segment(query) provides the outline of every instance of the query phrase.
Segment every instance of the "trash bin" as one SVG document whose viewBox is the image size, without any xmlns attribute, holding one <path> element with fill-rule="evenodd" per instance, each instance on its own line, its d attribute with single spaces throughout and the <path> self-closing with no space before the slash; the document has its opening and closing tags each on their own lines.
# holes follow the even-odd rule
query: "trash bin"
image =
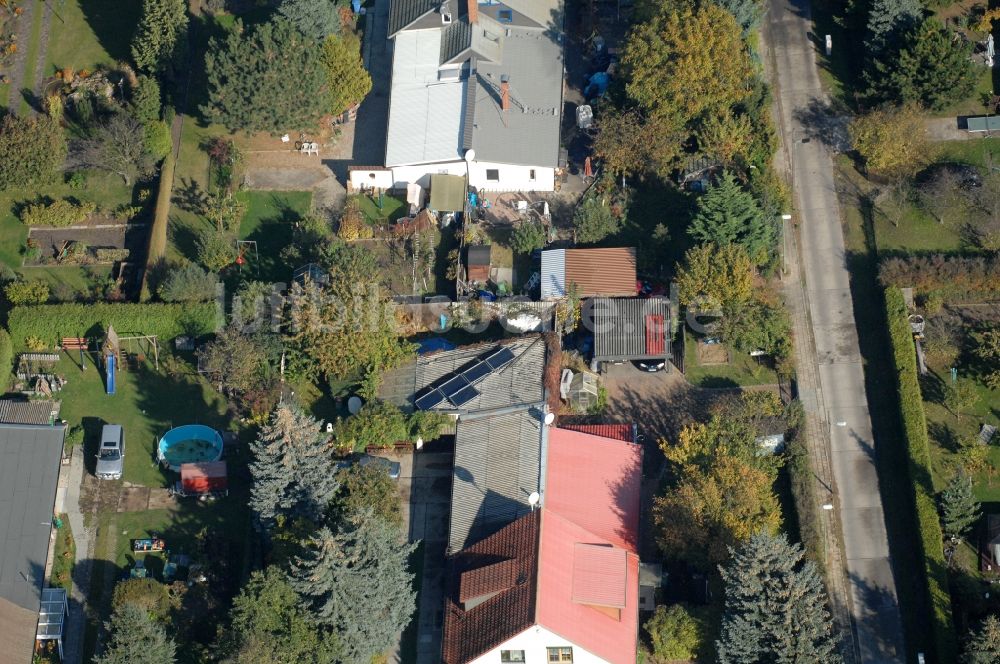
<svg viewBox="0 0 1000 664">
<path fill-rule="evenodd" d="M 57 529 L 60 529 L 63 525 L 63 523 L 61 519 L 57 516 L 55 516 L 52 521 L 53 526 Z"/>
</svg>

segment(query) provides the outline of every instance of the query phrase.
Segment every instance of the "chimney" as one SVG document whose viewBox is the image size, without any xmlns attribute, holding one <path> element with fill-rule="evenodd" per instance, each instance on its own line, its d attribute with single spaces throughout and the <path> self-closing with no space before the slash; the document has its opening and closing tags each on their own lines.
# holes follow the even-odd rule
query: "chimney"
<svg viewBox="0 0 1000 664">
<path fill-rule="evenodd" d="M 477 23 L 478 19 L 478 0 L 466 0 L 467 12 L 469 23 L 473 25 Z"/>
<path fill-rule="evenodd" d="M 510 107 L 510 99 L 509 76 L 505 74 L 501 76 L 500 90 L 501 96 L 501 105 L 502 109 L 505 113 L 509 111 Z"/>
</svg>

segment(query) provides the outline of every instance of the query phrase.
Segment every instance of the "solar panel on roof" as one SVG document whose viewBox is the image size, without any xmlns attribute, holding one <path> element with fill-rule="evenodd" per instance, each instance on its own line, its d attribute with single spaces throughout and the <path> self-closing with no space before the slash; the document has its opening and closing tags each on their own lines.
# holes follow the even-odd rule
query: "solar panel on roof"
<svg viewBox="0 0 1000 664">
<path fill-rule="evenodd" d="M 457 408 L 469 402 L 479 395 L 481 393 L 474 387 L 468 386 L 453 394 L 449 399 Z"/>
<path fill-rule="evenodd" d="M 415 407 L 421 410 L 430 410 L 439 404 L 444 400 L 444 396 L 436 389 L 428 392 L 415 400 Z"/>
<path fill-rule="evenodd" d="M 494 371 L 498 370 L 513 361 L 515 357 L 512 351 L 508 348 L 503 348 L 488 356 L 485 361 L 491 368 Z"/>
<path fill-rule="evenodd" d="M 454 394 L 468 385 L 468 382 L 460 375 L 450 379 L 441 385 L 438 389 L 445 397 L 450 399 Z"/>
<path fill-rule="evenodd" d="M 480 362 L 464 371 L 461 375 L 470 383 L 474 383 L 484 378 L 491 373 L 492 369 L 490 366 L 482 362 Z"/>
</svg>

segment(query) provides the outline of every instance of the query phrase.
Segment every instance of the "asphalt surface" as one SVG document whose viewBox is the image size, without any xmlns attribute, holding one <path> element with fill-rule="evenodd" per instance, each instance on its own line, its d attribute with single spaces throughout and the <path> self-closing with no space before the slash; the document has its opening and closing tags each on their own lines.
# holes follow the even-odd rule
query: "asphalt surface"
<svg viewBox="0 0 1000 664">
<path fill-rule="evenodd" d="M 802 398 L 805 407 L 821 416 L 826 425 L 834 480 L 833 507 L 841 528 L 856 659 L 865 663 L 899 662 L 905 659 L 901 623 L 875 463 L 876 452 L 866 394 L 832 162 L 823 141 L 810 139 L 814 134 L 808 120 L 811 109 L 827 106 L 827 97 L 822 88 L 817 67 L 808 0 L 770 0 L 767 29 L 776 71 L 775 94 L 778 103 L 780 128 L 791 171 L 802 250 L 801 261 L 806 284 L 807 309 L 814 343 L 820 388 Z M 847 43 L 834 47 L 851 48 Z"/>
</svg>

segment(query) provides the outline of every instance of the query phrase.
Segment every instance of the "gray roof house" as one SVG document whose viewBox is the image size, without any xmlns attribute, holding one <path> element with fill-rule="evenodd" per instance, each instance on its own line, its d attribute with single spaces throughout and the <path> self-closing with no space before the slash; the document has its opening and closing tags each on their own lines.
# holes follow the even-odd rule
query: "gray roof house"
<svg viewBox="0 0 1000 664">
<path fill-rule="evenodd" d="M 427 187 L 431 173 L 446 173 L 468 177 L 470 186 L 492 191 L 551 191 L 554 187 L 554 171 L 558 164 L 563 81 L 562 0 L 502 0 L 480 5 L 476 0 L 391 0 L 388 35 L 394 42 L 385 166 L 392 169 L 396 188 L 412 182 Z"/>
<path fill-rule="evenodd" d="M 24 664 L 31 661 L 42 602 L 45 569 L 65 430 L 65 426 L 0 424 L 0 664 Z"/>
<path fill-rule="evenodd" d="M 407 410 L 426 409 L 450 413 L 457 417 L 448 551 L 456 552 L 496 532 L 531 510 L 529 499 L 533 492 L 544 492 L 544 449 L 546 442 L 544 373 L 546 358 L 545 340 L 541 335 L 531 335 L 496 343 L 487 343 L 421 356 L 414 362 L 390 372 L 383 378 L 380 397 Z"/>
</svg>

